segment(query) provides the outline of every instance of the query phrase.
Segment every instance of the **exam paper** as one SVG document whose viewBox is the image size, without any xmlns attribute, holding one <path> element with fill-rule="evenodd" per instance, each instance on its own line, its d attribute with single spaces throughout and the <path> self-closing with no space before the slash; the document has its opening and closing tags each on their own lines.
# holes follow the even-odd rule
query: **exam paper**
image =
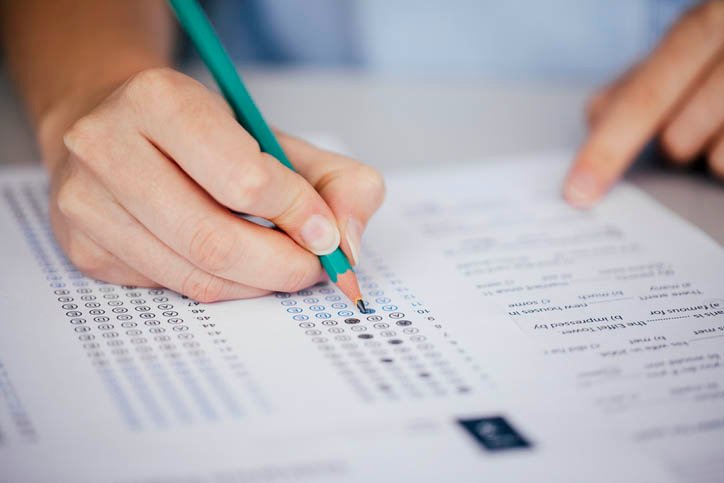
<svg viewBox="0 0 724 483">
<path fill-rule="evenodd" d="M 0 173 L 0 225 L 3 229 L 0 293 L 0 481 L 270 481 L 719 481 L 724 473 L 724 373 L 720 359 L 724 353 L 724 256 L 719 246 L 630 187 L 622 185 L 595 211 L 578 212 L 559 201 L 558 189 L 567 156 L 553 155 L 425 173 L 389 175 L 387 202 L 366 233 L 358 279 L 375 313 L 360 315 L 332 284 L 322 284 L 294 294 L 278 294 L 254 300 L 201 304 L 165 290 L 115 286 L 88 279 L 74 269 L 54 242 L 46 217 L 47 191 L 45 176 L 34 168 Z"/>
</svg>

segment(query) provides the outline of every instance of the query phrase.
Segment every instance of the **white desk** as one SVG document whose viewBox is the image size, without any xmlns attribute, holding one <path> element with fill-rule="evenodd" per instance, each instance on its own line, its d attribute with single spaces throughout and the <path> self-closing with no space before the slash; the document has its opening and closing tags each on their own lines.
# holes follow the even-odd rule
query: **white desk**
<svg viewBox="0 0 724 483">
<path fill-rule="evenodd" d="M 384 78 L 346 71 L 284 71 L 249 71 L 245 76 L 256 99 L 270 122 L 292 133 L 329 133 L 343 140 L 359 158 L 382 169 L 416 166 L 443 160 L 462 161 L 577 146 L 583 135 L 582 108 L 592 86 L 570 85 L 495 85 L 474 79 L 436 79 Z M 627 177 L 660 202 L 690 221 L 724 245 L 724 190 L 722 184 L 697 173 L 681 173 L 655 165 L 638 168 Z M 26 162 L 37 158 L 30 131 L 5 80 L 0 82 L 0 164 Z"/>
</svg>

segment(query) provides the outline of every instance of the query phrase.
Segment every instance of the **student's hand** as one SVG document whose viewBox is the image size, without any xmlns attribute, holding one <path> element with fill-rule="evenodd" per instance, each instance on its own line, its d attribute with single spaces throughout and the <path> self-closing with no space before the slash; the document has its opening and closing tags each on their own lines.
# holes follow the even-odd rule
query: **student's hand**
<svg viewBox="0 0 724 483">
<path fill-rule="evenodd" d="M 564 195 L 569 202 L 578 206 L 590 206 L 609 190 L 651 138 L 658 135 L 663 147 L 672 160 L 683 165 L 703 154 L 707 156 L 710 169 L 715 176 L 724 177 L 724 1 L 714 0 L 702 4 L 683 15 L 649 57 L 633 68 L 621 78 L 594 96 L 588 109 L 590 130 L 588 137 L 578 154 L 564 186 Z"/>
<path fill-rule="evenodd" d="M 361 232 L 385 195 L 382 178 L 375 170 L 346 157 L 319 149 L 305 142 L 280 133 L 280 141 L 300 174 L 294 173 L 267 154 L 261 153 L 255 140 L 237 123 L 225 101 L 194 80 L 169 69 L 149 69 L 134 76 L 74 123 L 63 138 L 68 153 L 52 170 L 50 215 L 54 231 L 70 260 L 85 274 L 111 283 L 168 287 L 203 302 L 256 296 L 271 291 L 296 291 L 325 277 L 315 254 L 328 254 L 339 245 L 353 262 L 358 258 Z M 286 233 L 262 227 L 233 215 L 229 209 L 270 219 Z"/>
</svg>

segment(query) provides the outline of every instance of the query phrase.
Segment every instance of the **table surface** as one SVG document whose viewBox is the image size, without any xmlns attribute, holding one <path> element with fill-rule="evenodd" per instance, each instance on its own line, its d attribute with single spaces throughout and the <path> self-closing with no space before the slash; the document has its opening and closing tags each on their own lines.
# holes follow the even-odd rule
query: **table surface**
<svg viewBox="0 0 724 483">
<path fill-rule="evenodd" d="M 450 163 L 482 159 L 492 162 L 502 157 L 560 149 L 572 149 L 582 141 L 585 130 L 582 114 L 585 100 L 594 88 L 586 85 L 494 84 L 484 79 L 387 77 L 351 71 L 294 70 L 244 71 L 244 77 L 268 121 L 291 133 L 325 133 L 343 141 L 358 158 L 383 170 L 422 166 L 443 161 Z M 626 177 L 664 205 L 703 230 L 720 243 L 724 245 L 724 191 L 722 184 L 699 172 L 677 170 L 656 162 L 645 162 Z M 36 163 L 38 156 L 31 131 L 6 78 L 2 77 L 0 83 L 0 165 Z M 196 76 L 208 83 L 208 78 L 202 73 Z"/>
</svg>

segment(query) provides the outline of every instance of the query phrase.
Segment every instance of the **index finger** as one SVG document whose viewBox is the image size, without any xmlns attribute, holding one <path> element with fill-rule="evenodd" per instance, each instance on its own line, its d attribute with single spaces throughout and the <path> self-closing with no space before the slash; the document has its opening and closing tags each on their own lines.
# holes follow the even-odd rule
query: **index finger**
<svg viewBox="0 0 724 483">
<path fill-rule="evenodd" d="M 325 202 L 301 176 L 288 169 L 271 156 L 260 151 L 258 143 L 234 118 L 230 109 L 201 84 L 185 75 L 169 70 L 147 72 L 139 81 L 134 95 L 140 133 L 171 159 L 212 197 L 221 204 L 235 211 L 266 218 L 272 221 L 301 246 L 318 255 L 331 253 L 339 246 L 340 238 L 334 215 Z"/>
<path fill-rule="evenodd" d="M 580 206 L 588 206 L 601 197 L 620 176 L 665 120 L 696 79 L 714 58 L 724 43 L 724 2 L 717 1 L 704 4 L 687 13 L 666 36 L 650 56 L 632 73 L 630 78 L 618 90 L 605 111 L 598 120 L 578 154 L 565 182 L 564 195 L 570 203 Z"/>
</svg>

